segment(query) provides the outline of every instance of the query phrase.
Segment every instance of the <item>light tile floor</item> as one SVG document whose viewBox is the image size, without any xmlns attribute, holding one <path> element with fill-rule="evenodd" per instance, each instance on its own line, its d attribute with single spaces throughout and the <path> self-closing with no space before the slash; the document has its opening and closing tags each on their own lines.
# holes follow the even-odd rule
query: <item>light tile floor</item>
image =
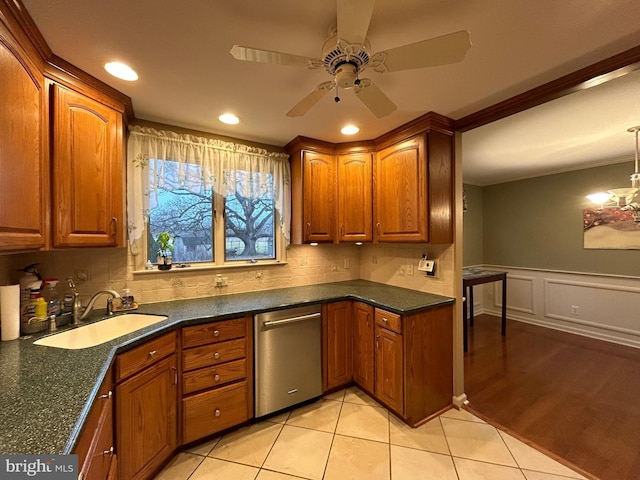
<svg viewBox="0 0 640 480">
<path fill-rule="evenodd" d="M 452 409 L 416 429 L 410 428 L 355 386 L 327 396 L 314 403 L 242 428 L 177 454 L 155 480 L 293 480 L 297 479 L 320 480 L 480 480 L 553 480 L 586 479 L 579 474 L 467 412 Z"/>
</svg>

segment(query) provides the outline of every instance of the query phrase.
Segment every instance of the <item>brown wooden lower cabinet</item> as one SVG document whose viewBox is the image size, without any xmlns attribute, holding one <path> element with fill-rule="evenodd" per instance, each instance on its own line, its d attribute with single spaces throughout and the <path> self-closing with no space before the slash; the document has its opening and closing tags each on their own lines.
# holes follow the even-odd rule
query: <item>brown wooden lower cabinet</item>
<svg viewBox="0 0 640 480">
<path fill-rule="evenodd" d="M 327 391 L 342 385 L 346 377 L 341 374 L 348 350 L 342 346 L 352 337 L 352 349 L 353 381 L 390 409 L 410 425 L 415 426 L 444 408 L 451 405 L 453 392 L 453 305 L 447 305 L 414 313 L 401 315 L 370 306 L 353 300 L 350 320 L 343 313 L 348 311 L 344 301 L 327 305 L 327 344 L 324 359 L 329 381 L 324 385 Z"/>
<path fill-rule="evenodd" d="M 182 444 L 190 443 L 245 422 L 253 416 L 252 359 L 252 320 L 250 316 L 182 328 Z"/>
<path fill-rule="evenodd" d="M 154 340 L 159 345 L 173 344 L 173 351 L 167 356 L 158 358 L 159 354 L 153 347 L 152 341 L 124 353 L 116 359 L 116 365 L 120 364 L 120 370 L 129 374 L 116 387 L 116 446 L 119 453 L 118 464 L 118 479 L 123 480 L 136 480 L 150 478 L 174 453 L 178 445 L 177 424 L 177 403 L 178 399 L 177 384 L 178 375 L 175 348 L 176 332 L 172 332 Z M 145 364 L 140 371 L 133 374 L 129 362 L 136 365 Z M 150 358 L 150 365 L 141 360 Z"/>
<path fill-rule="evenodd" d="M 376 398 L 389 407 L 394 411 L 402 415 L 403 411 L 403 352 L 402 335 L 382 327 L 376 324 L 375 331 L 375 386 L 374 391 Z"/>
<path fill-rule="evenodd" d="M 353 346 L 352 301 L 341 301 L 323 305 L 322 323 L 323 337 L 323 355 L 325 359 L 323 373 L 323 381 L 326 391 L 351 383 L 353 379 Z"/>
<path fill-rule="evenodd" d="M 373 394 L 374 390 L 374 340 L 375 336 L 374 327 L 374 307 L 363 303 L 353 301 L 353 379 L 355 383 L 368 392 Z"/>
<path fill-rule="evenodd" d="M 88 416 L 73 453 L 78 454 L 79 480 L 107 480 L 115 478 L 116 457 L 114 446 L 113 411 L 113 380 L 109 371 Z"/>
</svg>

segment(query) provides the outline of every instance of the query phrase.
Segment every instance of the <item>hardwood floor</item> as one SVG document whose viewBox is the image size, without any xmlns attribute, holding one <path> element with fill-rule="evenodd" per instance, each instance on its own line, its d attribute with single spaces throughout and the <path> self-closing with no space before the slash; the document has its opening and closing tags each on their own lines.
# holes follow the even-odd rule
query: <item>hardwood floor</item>
<svg viewBox="0 0 640 480">
<path fill-rule="evenodd" d="M 606 480 L 638 480 L 640 476 L 640 350 L 514 321 L 507 321 L 507 337 L 500 336 L 500 318 L 488 315 L 476 315 L 474 327 L 469 328 L 469 352 L 465 354 L 465 390 L 469 399 L 469 409 L 523 438 L 568 461 L 599 479 Z"/>
</svg>

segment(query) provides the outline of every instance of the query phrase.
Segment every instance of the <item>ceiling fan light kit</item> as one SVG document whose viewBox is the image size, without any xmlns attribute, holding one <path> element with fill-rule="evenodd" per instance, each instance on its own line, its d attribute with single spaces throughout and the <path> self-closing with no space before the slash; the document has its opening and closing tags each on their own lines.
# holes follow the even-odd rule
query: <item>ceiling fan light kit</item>
<svg viewBox="0 0 640 480">
<path fill-rule="evenodd" d="M 370 79 L 359 76 L 367 67 L 379 73 L 407 70 L 460 62 L 464 57 L 471 46 L 469 33 L 465 30 L 398 47 L 371 55 L 369 42 L 366 37 L 376 0 L 337 0 L 337 32 L 330 35 L 323 45 L 322 52 L 322 60 L 313 58 L 237 45 L 233 46 L 229 53 L 237 60 L 284 65 L 314 69 L 322 67 L 332 76 L 333 80 L 321 83 L 290 110 L 286 115 L 291 117 L 302 116 L 325 96 L 328 91 L 336 89 L 335 102 L 340 102 L 338 89 L 353 90 L 359 100 L 379 119 L 390 114 L 398 108 Z"/>
</svg>

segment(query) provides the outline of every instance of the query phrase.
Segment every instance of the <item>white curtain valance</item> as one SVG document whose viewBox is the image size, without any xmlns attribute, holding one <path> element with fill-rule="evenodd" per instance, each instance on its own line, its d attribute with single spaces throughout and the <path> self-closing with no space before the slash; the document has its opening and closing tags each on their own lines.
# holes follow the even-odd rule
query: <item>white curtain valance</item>
<svg viewBox="0 0 640 480">
<path fill-rule="evenodd" d="M 237 192 L 246 197 L 260 195 L 272 189 L 278 222 L 287 243 L 290 238 L 290 168 L 287 154 L 272 152 L 259 148 L 236 143 L 138 126 L 130 126 L 127 151 L 128 221 L 129 239 L 131 244 L 142 237 L 158 188 L 167 189 L 181 188 L 196 192 L 211 191 L 226 196 Z"/>
</svg>

